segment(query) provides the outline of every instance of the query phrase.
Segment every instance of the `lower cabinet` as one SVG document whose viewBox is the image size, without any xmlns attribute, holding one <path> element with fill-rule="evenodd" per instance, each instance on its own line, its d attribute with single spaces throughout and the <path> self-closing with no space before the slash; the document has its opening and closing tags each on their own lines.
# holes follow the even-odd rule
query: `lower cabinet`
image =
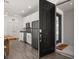
<svg viewBox="0 0 79 59">
<path fill-rule="evenodd" d="M 19 35 L 19 39 L 20 41 L 24 41 L 23 36 L 24 38 L 24 33 L 20 32 Z"/>
<path fill-rule="evenodd" d="M 31 33 L 27 33 L 26 38 L 27 43 L 32 44 L 32 37 Z"/>
</svg>

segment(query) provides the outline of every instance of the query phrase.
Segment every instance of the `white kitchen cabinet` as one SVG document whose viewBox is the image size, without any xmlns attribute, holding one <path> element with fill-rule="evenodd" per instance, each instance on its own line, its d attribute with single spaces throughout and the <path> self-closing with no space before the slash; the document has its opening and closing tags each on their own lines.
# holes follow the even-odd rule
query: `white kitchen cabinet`
<svg viewBox="0 0 79 59">
<path fill-rule="evenodd" d="M 27 33 L 26 37 L 27 39 L 27 43 L 32 44 L 32 37 L 31 33 Z"/>
<path fill-rule="evenodd" d="M 20 32 L 19 35 L 19 40 L 21 41 L 25 41 L 23 40 L 24 34 L 25 33 Z"/>
</svg>

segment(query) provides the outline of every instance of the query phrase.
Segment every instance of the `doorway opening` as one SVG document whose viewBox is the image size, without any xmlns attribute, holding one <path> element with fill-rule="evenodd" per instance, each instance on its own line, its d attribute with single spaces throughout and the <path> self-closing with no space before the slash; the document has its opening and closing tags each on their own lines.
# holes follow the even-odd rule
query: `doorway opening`
<svg viewBox="0 0 79 59">
<path fill-rule="evenodd" d="M 62 15 L 58 13 L 56 13 L 56 23 L 55 27 L 56 31 L 55 33 L 56 35 L 55 34 L 56 38 L 56 44 L 61 43 L 62 43 Z"/>
</svg>

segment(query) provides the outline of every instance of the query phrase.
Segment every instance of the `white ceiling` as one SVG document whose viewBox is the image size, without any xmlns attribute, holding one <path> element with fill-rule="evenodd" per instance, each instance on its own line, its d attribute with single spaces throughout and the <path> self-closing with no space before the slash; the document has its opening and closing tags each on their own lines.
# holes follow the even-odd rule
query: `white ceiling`
<svg viewBox="0 0 79 59">
<path fill-rule="evenodd" d="M 26 16 L 30 14 L 39 10 L 39 0 L 5 0 L 5 4 L 4 2 L 5 6 L 4 4 L 4 10 L 5 16 L 6 14 L 9 15 L 13 15 L 11 16 L 15 15 L 14 16 L 18 15 L 22 16 Z M 58 6 L 57 7 L 64 11 L 66 11 L 74 8 L 74 0 L 72 0 L 68 2 L 60 5 Z M 63 1 L 66 1 L 64 0 L 47 0 L 55 4 L 59 3 Z M 72 4 L 71 5 L 71 3 L 72 3 Z"/>
<path fill-rule="evenodd" d="M 5 6 L 4 4 L 4 10 L 5 16 L 7 14 L 8 15 L 12 15 L 17 16 L 15 15 L 27 16 L 27 15 L 32 13 L 38 10 L 39 2 L 39 0 L 5 0 L 5 4 L 4 2 Z"/>
<path fill-rule="evenodd" d="M 58 6 L 57 7 L 61 9 L 61 10 L 65 12 L 66 11 L 73 9 L 74 11 L 74 0 L 72 0 L 70 1 L 65 3 Z"/>
<path fill-rule="evenodd" d="M 64 12 L 69 10 L 74 9 L 74 0 L 71 0 L 58 6 L 57 7 L 63 11 L 64 11 Z M 56 4 L 63 2 L 64 1 L 68 1 L 66 0 L 48 0 L 48 1 L 53 3 Z"/>
</svg>

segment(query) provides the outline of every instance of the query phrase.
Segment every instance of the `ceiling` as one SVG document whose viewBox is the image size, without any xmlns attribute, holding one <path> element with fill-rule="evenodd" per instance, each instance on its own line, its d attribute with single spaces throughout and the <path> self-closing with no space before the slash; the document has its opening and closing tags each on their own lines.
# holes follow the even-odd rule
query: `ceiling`
<svg viewBox="0 0 79 59">
<path fill-rule="evenodd" d="M 26 16 L 38 10 L 39 2 L 39 0 L 5 0 L 4 5 L 4 11 L 5 15 L 7 15 L 12 16 L 10 15 L 14 16 L 13 15 L 15 16 L 18 15 L 22 16 Z"/>
<path fill-rule="evenodd" d="M 63 11 L 65 12 L 66 11 L 73 9 L 74 11 L 74 0 L 71 0 L 71 1 L 64 3 L 58 6 L 57 7 Z"/>
<path fill-rule="evenodd" d="M 39 10 L 39 0 L 5 0 L 4 7 L 4 11 L 5 15 L 10 15 L 14 16 L 19 15 L 24 17 Z M 74 0 L 72 0 L 70 1 L 65 3 L 58 6 L 56 6 L 62 10 L 62 11 L 66 11 L 74 8 Z M 59 3 L 63 1 L 67 1 L 65 0 L 47 0 L 55 4 Z"/>
<path fill-rule="evenodd" d="M 73 9 L 74 9 L 74 0 L 71 0 L 67 2 L 57 6 L 58 8 L 65 12 L 66 11 Z M 58 4 L 62 2 L 66 1 L 68 0 L 48 0 L 48 1 L 53 3 L 57 5 Z"/>
</svg>

